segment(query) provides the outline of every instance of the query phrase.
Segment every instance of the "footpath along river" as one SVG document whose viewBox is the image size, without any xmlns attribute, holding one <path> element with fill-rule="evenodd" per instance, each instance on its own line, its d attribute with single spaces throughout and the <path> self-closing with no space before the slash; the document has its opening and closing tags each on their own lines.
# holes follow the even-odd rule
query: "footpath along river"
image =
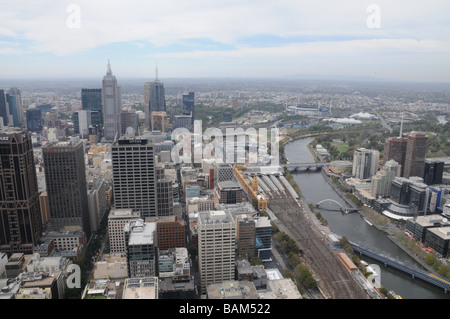
<svg viewBox="0 0 450 319">
<path fill-rule="evenodd" d="M 368 224 L 359 213 L 353 213 L 345 215 L 338 211 L 332 211 L 324 209 L 317 209 L 328 222 L 328 226 L 332 232 L 338 235 L 347 237 L 350 241 L 372 247 L 398 260 L 416 265 L 419 265 L 411 257 L 387 237 L 385 233 Z M 409 275 L 362 256 L 361 258 L 371 264 L 377 264 L 380 268 L 380 274 L 381 284 L 388 290 L 392 290 L 405 299 L 450 299 L 450 293 L 445 293 L 443 289 L 434 286 L 418 279 L 414 279 Z M 316 172 L 300 172 L 296 173 L 292 173 L 295 181 L 301 189 L 303 197 L 307 204 L 311 203 L 315 204 L 324 199 L 332 199 L 337 201 L 346 206 L 344 201 L 327 182 L 321 174 Z M 307 146 L 315 137 L 308 137 L 289 142 L 285 147 L 285 157 L 292 163 L 309 163 L 314 161 L 312 156 L 307 147 Z"/>
</svg>

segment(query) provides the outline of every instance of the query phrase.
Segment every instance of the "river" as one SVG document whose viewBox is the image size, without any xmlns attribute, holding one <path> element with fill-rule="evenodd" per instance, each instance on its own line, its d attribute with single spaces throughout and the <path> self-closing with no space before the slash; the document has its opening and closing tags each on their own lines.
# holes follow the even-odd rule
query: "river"
<svg viewBox="0 0 450 319">
<path fill-rule="evenodd" d="M 345 215 L 338 211 L 332 211 L 324 209 L 318 209 L 322 215 L 328 222 L 329 229 L 338 235 L 347 237 L 350 241 L 371 247 L 401 261 L 413 264 L 418 265 L 411 257 L 388 238 L 385 233 L 368 224 L 358 213 L 353 213 Z M 418 279 L 414 279 L 409 275 L 386 266 L 364 256 L 360 258 L 371 264 L 377 264 L 380 268 L 380 277 L 382 286 L 389 290 L 393 290 L 404 299 L 450 299 L 450 294 L 445 292 L 441 289 Z M 292 173 L 294 179 L 300 188 L 306 202 L 315 204 L 324 199 L 332 199 L 337 201 L 346 206 L 344 201 L 340 197 L 324 179 L 321 173 L 313 172 L 300 172 L 298 173 Z M 306 146 L 315 138 L 309 137 L 307 138 L 299 139 L 289 143 L 285 147 L 285 155 L 289 162 L 296 163 L 309 163 L 315 161 Z"/>
</svg>

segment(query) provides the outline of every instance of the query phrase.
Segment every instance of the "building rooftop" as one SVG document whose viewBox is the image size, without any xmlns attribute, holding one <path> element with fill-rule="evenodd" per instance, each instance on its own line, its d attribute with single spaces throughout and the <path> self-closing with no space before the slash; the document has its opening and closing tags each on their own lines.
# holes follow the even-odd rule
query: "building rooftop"
<svg viewBox="0 0 450 319">
<path fill-rule="evenodd" d="M 142 278 L 130 278 L 125 280 L 123 291 L 122 299 L 158 299 L 158 277 L 144 277 Z"/>
<path fill-rule="evenodd" d="M 228 223 L 233 223 L 233 219 L 230 213 L 228 213 L 224 211 L 210 211 L 206 212 L 200 212 L 198 213 L 198 217 L 200 224 L 209 224 Z"/>
<path fill-rule="evenodd" d="M 127 233 L 128 230 L 130 233 L 128 245 L 135 245 L 150 244 L 150 245 L 154 243 L 154 236 L 156 229 L 156 223 L 145 223 L 142 219 L 138 219 L 127 224 L 124 229 Z"/>
<path fill-rule="evenodd" d="M 423 227 L 426 227 L 438 225 L 443 225 L 450 226 L 450 223 L 447 218 L 442 217 L 441 215 L 435 214 L 434 215 L 418 216 L 415 221 L 415 222 Z"/>
</svg>

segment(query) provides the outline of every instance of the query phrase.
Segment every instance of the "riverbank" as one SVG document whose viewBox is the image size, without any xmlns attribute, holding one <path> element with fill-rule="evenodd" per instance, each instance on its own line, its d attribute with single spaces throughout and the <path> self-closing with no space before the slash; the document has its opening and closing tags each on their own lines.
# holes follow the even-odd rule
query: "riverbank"
<svg viewBox="0 0 450 319">
<path fill-rule="evenodd" d="M 434 269 L 432 265 L 427 264 L 424 259 L 419 256 L 413 251 L 410 249 L 398 238 L 400 234 L 404 233 L 405 229 L 400 228 L 387 217 L 378 213 L 366 206 L 359 207 L 352 199 L 348 197 L 346 193 L 341 190 L 327 173 L 326 168 L 323 168 L 321 173 L 324 179 L 333 189 L 336 194 L 345 201 L 349 207 L 360 208 L 358 212 L 360 215 L 367 223 L 385 234 L 387 238 L 425 269 L 431 273 L 432 273 L 440 277 L 442 276 Z M 307 148 L 317 162 L 317 157 L 309 142 Z M 290 139 L 285 145 L 290 142 L 293 142 L 298 139 L 304 138 L 303 136 L 295 139 Z M 303 190 L 298 186 L 301 192 Z M 303 199 L 306 203 L 306 199 L 304 197 Z M 283 156 L 285 156 L 283 151 Z M 304 206 L 307 208 L 307 205 Z"/>
</svg>

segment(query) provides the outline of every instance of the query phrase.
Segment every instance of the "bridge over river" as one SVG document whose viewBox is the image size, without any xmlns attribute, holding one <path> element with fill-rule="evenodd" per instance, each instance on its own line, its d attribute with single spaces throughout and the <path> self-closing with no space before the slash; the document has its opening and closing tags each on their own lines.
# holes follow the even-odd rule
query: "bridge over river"
<svg viewBox="0 0 450 319">
<path fill-rule="evenodd" d="M 290 171 L 320 171 L 324 166 L 328 166 L 331 162 L 313 162 L 309 163 L 294 163 L 282 164 L 282 166 L 287 168 Z"/>
<path fill-rule="evenodd" d="M 414 278 L 421 279 L 440 288 L 444 289 L 446 294 L 450 290 L 450 282 L 447 281 L 439 277 L 424 270 L 422 270 L 411 265 L 407 265 L 399 261 L 390 258 L 369 248 L 363 247 L 357 244 L 350 242 L 350 244 L 354 251 L 360 254 L 369 257 L 382 263 L 386 266 L 389 266 L 409 274 Z"/>
</svg>

